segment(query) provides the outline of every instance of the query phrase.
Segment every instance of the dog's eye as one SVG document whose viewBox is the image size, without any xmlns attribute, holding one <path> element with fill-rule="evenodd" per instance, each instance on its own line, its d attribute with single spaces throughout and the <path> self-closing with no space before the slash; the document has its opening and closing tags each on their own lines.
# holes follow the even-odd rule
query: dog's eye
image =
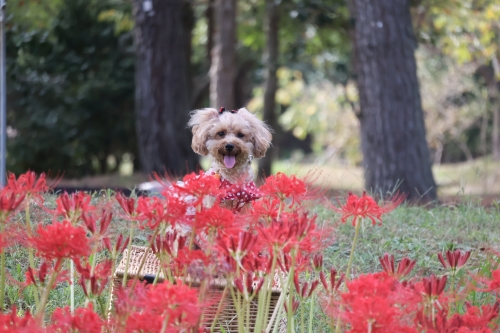
<svg viewBox="0 0 500 333">
<path fill-rule="evenodd" d="M 237 137 L 242 138 L 244 137 L 244 134 L 240 133 L 239 134 L 238 132 Z"/>
<path fill-rule="evenodd" d="M 223 131 L 216 133 L 220 136 L 224 136 L 225 134 L 225 132 Z"/>
</svg>

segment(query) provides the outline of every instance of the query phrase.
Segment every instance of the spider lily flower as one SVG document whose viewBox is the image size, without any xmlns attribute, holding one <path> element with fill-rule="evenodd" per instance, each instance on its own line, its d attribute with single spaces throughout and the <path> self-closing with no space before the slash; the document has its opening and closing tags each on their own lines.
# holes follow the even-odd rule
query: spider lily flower
<svg viewBox="0 0 500 333">
<path fill-rule="evenodd" d="M 441 263 L 445 269 L 451 269 L 452 273 L 454 273 L 460 269 L 468 260 L 471 254 L 471 251 L 463 252 L 459 250 L 452 251 L 448 250 L 447 252 L 446 250 L 446 262 L 442 253 L 438 253 L 438 258 Z"/>
<path fill-rule="evenodd" d="M 406 277 L 412 270 L 416 263 L 417 262 L 406 257 L 402 259 L 398 265 L 397 270 L 395 268 L 395 261 L 394 256 L 386 253 L 384 256 L 379 258 L 380 263 L 384 271 L 389 275 L 399 279 Z"/>
<path fill-rule="evenodd" d="M 74 224 L 81 218 L 82 214 L 95 210 L 95 209 L 91 204 L 91 196 L 83 192 L 72 193 L 70 196 L 66 191 L 60 196 L 56 199 L 57 209 L 53 212 L 54 216 L 61 216 L 67 220 Z"/>
<path fill-rule="evenodd" d="M 396 195 L 388 202 L 381 206 L 370 196 L 363 192 L 363 196 L 359 196 L 349 193 L 346 203 L 338 208 L 334 205 L 331 206 L 333 210 L 341 214 L 341 220 L 344 224 L 348 219 L 352 218 L 352 224 L 355 226 L 359 218 L 367 218 L 371 220 L 373 225 L 376 225 L 378 220 L 378 224 L 381 225 L 382 219 L 382 215 L 393 210 L 406 199 L 406 195 Z"/>
<path fill-rule="evenodd" d="M 336 280 L 337 272 L 335 268 L 332 268 L 330 274 L 330 284 L 328 284 L 325 275 L 323 271 L 320 272 L 320 280 L 325 290 L 333 292 L 333 291 L 337 291 L 340 287 L 343 281 L 345 276 L 344 274 L 340 275 L 337 281 Z"/>
<path fill-rule="evenodd" d="M 426 277 L 422 279 L 423 285 L 423 290 L 424 292 L 429 298 L 434 299 L 438 297 L 444 290 L 446 285 L 447 280 L 447 276 L 442 276 L 444 277 L 439 278 L 434 275 L 433 275 L 429 278 Z"/>
<path fill-rule="evenodd" d="M 30 239 L 30 242 L 37 251 L 38 255 L 48 260 L 69 258 L 74 259 L 80 257 L 86 257 L 90 254 L 89 239 L 87 238 L 87 234 L 84 228 L 72 226 L 70 222 L 66 220 L 62 222 L 55 222 L 45 227 L 40 224 L 37 231 L 37 236 Z"/>
</svg>

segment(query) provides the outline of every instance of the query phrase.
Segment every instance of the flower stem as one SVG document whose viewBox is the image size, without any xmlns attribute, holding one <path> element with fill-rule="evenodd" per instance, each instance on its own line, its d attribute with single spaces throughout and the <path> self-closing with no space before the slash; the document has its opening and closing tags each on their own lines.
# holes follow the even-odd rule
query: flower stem
<svg viewBox="0 0 500 333">
<path fill-rule="evenodd" d="M 311 297 L 310 304 L 309 321 L 308 331 L 309 333 L 313 333 L 312 329 L 313 319 L 314 300 L 314 294 L 312 294 Z"/>
<path fill-rule="evenodd" d="M 30 213 L 29 196 L 26 200 L 25 216 L 26 220 L 26 229 L 28 238 L 31 238 L 33 234 L 31 226 L 30 215 Z M 35 266 L 33 250 L 31 247 L 28 247 L 28 256 L 30 268 L 35 271 Z M 39 303 L 39 299 L 38 290 L 35 290 L 34 295 L 36 309 L 38 307 Z M 2 272 L 3 274 L 3 269 Z"/>
<path fill-rule="evenodd" d="M 353 240 L 352 245 L 351 251 L 345 275 L 345 280 L 346 282 L 351 279 L 350 278 L 350 273 L 353 260 L 354 254 L 355 249 L 359 233 L 360 226 L 361 222 L 361 218 L 356 219 L 355 231 L 355 235 Z M 335 333 L 340 333 L 341 327 L 340 328 L 341 320 L 341 313 L 343 309 L 343 307 L 341 303 L 339 310 L 339 312 L 337 320 Z M 346 286 L 343 288 L 345 291 Z"/>
<path fill-rule="evenodd" d="M 127 248 L 127 259 L 126 261 L 124 275 L 122 281 L 122 287 L 126 287 L 127 279 L 128 272 L 131 254 L 132 239 L 133 237 L 134 227 L 135 225 L 133 221 L 130 230 L 129 240 Z"/>
<path fill-rule="evenodd" d="M 40 323 L 42 323 L 46 305 L 48 300 L 49 295 L 52 288 L 55 283 L 60 270 L 61 264 L 62 259 L 57 259 L 57 261 L 54 267 L 54 271 L 53 271 L 47 284 L 45 288 L 36 311 L 35 316 Z"/>
<path fill-rule="evenodd" d="M 113 294 L 111 291 L 113 288 L 113 278 L 111 278 L 110 280 L 109 278 L 109 283 L 108 290 L 110 291 L 108 297 L 108 299 L 106 305 L 104 316 L 105 319 L 109 319 L 109 313 L 111 310 L 111 301 Z M 114 272 L 111 274 L 114 274 L 115 268 L 116 256 L 113 256 L 112 259 L 112 263 L 111 272 Z"/>
<path fill-rule="evenodd" d="M 74 284 L 74 265 L 73 261 L 70 261 L 70 307 L 71 315 L 74 315 L 75 304 L 74 299 L 75 301 Z"/>
<path fill-rule="evenodd" d="M 6 275 L 5 268 L 5 251 L 2 250 L 4 249 L 0 249 L 1 252 L 0 257 L 0 312 L 2 312 L 4 308 L 5 284 L 5 273 Z M 0 237 L 3 237 L 4 224 L 3 220 L 0 224 Z"/>
</svg>

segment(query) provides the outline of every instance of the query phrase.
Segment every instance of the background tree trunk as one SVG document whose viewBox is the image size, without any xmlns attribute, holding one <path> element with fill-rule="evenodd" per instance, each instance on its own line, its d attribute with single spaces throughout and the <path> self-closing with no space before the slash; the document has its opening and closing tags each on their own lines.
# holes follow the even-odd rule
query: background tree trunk
<svg viewBox="0 0 500 333">
<path fill-rule="evenodd" d="M 149 173 L 153 171 L 180 174 L 197 167 L 197 158 L 191 149 L 191 135 L 186 126 L 189 116 L 190 107 L 189 102 L 190 93 L 189 74 L 190 41 L 192 24 L 192 15 L 189 5 L 184 0 L 134 0 L 136 67 L 135 77 L 136 85 L 136 125 L 139 149 L 139 155 L 143 172 Z"/>
<path fill-rule="evenodd" d="M 499 89 L 499 85 L 498 78 L 500 75 L 500 65 L 496 55 L 492 57 L 493 77 L 490 83 L 488 83 L 488 92 L 490 96 L 490 101 L 493 115 L 492 144 L 493 155 L 493 159 L 500 162 L 500 110 Z"/>
<path fill-rule="evenodd" d="M 432 173 L 421 104 L 414 51 L 416 45 L 409 8 L 409 1 L 375 0 L 354 0 L 350 10 L 355 23 L 353 47 L 356 54 L 356 70 L 361 110 L 359 117 L 361 126 L 361 145 L 364 158 L 363 162 L 365 170 L 365 187 L 369 190 L 386 192 L 396 189 L 407 194 L 409 200 L 419 200 L 427 201 L 436 199 L 436 186 Z"/>
<path fill-rule="evenodd" d="M 223 106 L 230 110 L 241 106 L 234 106 L 234 92 L 235 62 L 236 24 L 236 0 L 215 0 L 215 5 L 214 9 L 215 15 L 215 29 L 213 42 L 214 46 L 212 50 L 212 58 L 210 70 L 210 100 L 211 106 L 218 109 Z"/>
<path fill-rule="evenodd" d="M 265 23 L 266 25 L 265 29 L 267 33 L 266 49 L 264 62 L 265 64 L 266 78 L 264 98 L 263 116 L 263 120 L 276 131 L 278 131 L 278 127 L 276 107 L 276 93 L 278 86 L 276 74 L 278 66 L 279 44 L 279 17 L 278 6 L 275 0 L 266 0 L 266 9 L 267 15 Z M 279 139 L 274 134 L 273 141 L 273 145 L 268 151 L 265 157 L 259 161 L 259 178 L 271 175 L 272 162 L 276 156 L 279 148 Z"/>
</svg>

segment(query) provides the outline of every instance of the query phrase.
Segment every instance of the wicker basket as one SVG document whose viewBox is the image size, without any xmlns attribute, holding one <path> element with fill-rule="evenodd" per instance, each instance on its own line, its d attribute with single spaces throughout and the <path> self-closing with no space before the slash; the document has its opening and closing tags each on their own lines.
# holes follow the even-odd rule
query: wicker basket
<svg viewBox="0 0 500 333">
<path fill-rule="evenodd" d="M 133 278 L 138 275 L 139 280 L 152 282 L 159 269 L 159 260 L 153 253 L 149 252 L 146 259 L 141 272 L 137 272 L 146 250 L 146 247 L 132 246 L 131 251 L 128 273 L 128 278 Z M 214 332 L 238 333 L 238 328 L 236 310 L 231 295 L 227 292 L 215 326 Z M 203 312 L 203 317 L 207 327 L 211 326 L 215 317 L 223 291 L 225 288 L 225 280 L 213 281 L 209 290 L 209 294 L 206 298 L 211 306 L 207 307 Z M 126 260 L 128 253 L 126 249 L 123 254 L 123 258 L 115 271 L 113 278 L 113 299 L 115 296 L 115 290 L 121 286 L 125 270 Z M 281 289 L 279 286 L 272 289 L 270 311 L 268 320 L 270 319 L 281 294 Z M 250 310 L 251 326 L 253 327 L 256 319 L 258 298 L 256 296 L 251 305 Z M 287 325 L 286 317 L 284 315 L 279 323 L 278 332 L 285 333 Z M 158 282 L 162 282 L 164 279 L 163 273 L 159 272 Z"/>
</svg>

